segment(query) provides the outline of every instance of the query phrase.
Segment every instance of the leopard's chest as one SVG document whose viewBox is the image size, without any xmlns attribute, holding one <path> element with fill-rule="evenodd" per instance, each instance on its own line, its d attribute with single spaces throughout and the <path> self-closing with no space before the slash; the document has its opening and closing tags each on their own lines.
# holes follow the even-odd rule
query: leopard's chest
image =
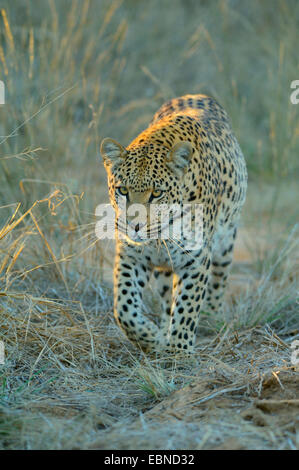
<svg viewBox="0 0 299 470">
<path fill-rule="evenodd" d="M 175 271 L 186 263 L 192 258 L 197 255 L 197 250 L 187 251 L 177 244 L 171 243 L 166 240 L 152 241 L 148 244 L 143 245 L 141 249 L 131 246 L 130 251 L 135 263 L 140 264 L 145 263 L 153 268 L 159 267 L 163 269 Z"/>
</svg>

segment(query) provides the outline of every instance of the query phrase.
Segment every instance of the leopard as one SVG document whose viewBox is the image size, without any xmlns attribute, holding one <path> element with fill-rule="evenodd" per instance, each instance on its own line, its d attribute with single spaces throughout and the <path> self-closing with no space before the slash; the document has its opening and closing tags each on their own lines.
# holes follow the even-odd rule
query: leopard
<svg viewBox="0 0 299 470">
<path fill-rule="evenodd" d="M 154 115 L 147 128 L 138 135 L 127 147 L 108 136 L 101 141 L 100 150 L 106 172 L 110 202 L 115 214 L 114 310 L 114 316 L 119 327 L 133 344 L 146 353 L 159 352 L 194 354 L 196 338 L 201 311 L 215 315 L 222 311 L 224 295 L 226 289 L 241 212 L 246 197 L 247 183 L 247 171 L 245 159 L 232 127 L 228 114 L 215 98 L 202 94 L 188 94 L 165 102 Z M 181 231 L 177 237 L 162 237 L 161 225 L 163 217 L 156 219 L 154 231 L 149 218 L 149 208 L 189 206 L 191 226 L 187 235 Z M 144 294 L 149 283 L 153 283 L 153 294 L 158 296 L 159 310 L 154 317 L 145 309 Z M 129 211 L 137 205 L 145 209 L 145 222 L 136 221 L 136 212 Z M 196 228 L 201 225 L 201 244 L 194 242 Z M 196 205 L 201 207 L 200 225 L 192 211 Z M 168 225 L 174 224 L 174 216 L 168 218 Z"/>
</svg>

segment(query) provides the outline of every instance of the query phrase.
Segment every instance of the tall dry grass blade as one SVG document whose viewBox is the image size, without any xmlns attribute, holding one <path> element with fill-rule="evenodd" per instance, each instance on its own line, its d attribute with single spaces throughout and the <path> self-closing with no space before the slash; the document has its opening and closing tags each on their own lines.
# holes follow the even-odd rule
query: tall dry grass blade
<svg viewBox="0 0 299 470">
<path fill-rule="evenodd" d="M 122 2 L 122 0 L 117 0 L 113 2 L 112 3 L 106 13 L 100 29 L 98 33 L 99 38 L 103 35 L 107 27 L 116 11 L 120 6 Z"/>
<path fill-rule="evenodd" d="M 4 75 L 7 76 L 8 74 L 8 70 L 5 58 L 4 51 L 1 45 L 0 46 L 0 61 L 2 62 L 4 71 Z"/>
<path fill-rule="evenodd" d="M 63 274 L 56 257 L 50 245 L 42 231 L 36 219 L 31 210 L 29 211 L 30 215 L 34 223 L 48 250 L 53 260 L 57 270 L 65 286 L 68 293 L 68 295 L 70 295 L 70 291 L 66 280 Z"/>
<path fill-rule="evenodd" d="M 28 76 L 30 80 L 33 76 L 33 72 L 34 56 L 34 33 L 33 28 L 30 28 L 29 43 L 29 69 Z"/>
<path fill-rule="evenodd" d="M 32 115 L 27 118 L 18 126 L 8 135 L 3 138 L 0 142 L 0 145 L 7 141 L 10 138 L 16 135 L 17 131 L 19 130 L 27 124 L 34 118 L 38 115 L 49 106 L 65 95 L 67 93 L 74 89 L 77 85 L 73 85 L 53 99 L 47 103 L 43 105 Z"/>
<path fill-rule="evenodd" d="M 22 243 L 17 249 L 13 255 L 13 257 L 11 261 L 6 270 L 6 276 L 7 276 L 15 264 L 19 256 L 25 247 L 25 243 Z M 1 269 L 0 272 L 1 274 Z"/>
<path fill-rule="evenodd" d="M 15 51 L 15 47 L 14 40 L 9 23 L 6 11 L 3 7 L 1 10 L 1 14 L 3 19 L 4 26 L 7 40 L 10 51 L 13 52 Z"/>
<path fill-rule="evenodd" d="M 11 220 L 7 222 L 4 226 L 0 231 L 0 241 L 17 226 L 23 221 L 30 212 L 40 201 L 35 201 L 31 208 L 29 209 L 21 216 L 18 219 L 12 223 L 18 210 L 19 210 L 20 204 L 18 202 L 18 206 L 13 215 Z"/>
</svg>

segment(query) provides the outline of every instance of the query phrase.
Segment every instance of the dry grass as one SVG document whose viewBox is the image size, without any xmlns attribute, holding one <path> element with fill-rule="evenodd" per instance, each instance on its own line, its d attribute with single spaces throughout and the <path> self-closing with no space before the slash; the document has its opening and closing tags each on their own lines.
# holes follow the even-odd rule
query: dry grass
<svg viewBox="0 0 299 470">
<path fill-rule="evenodd" d="M 0 77 L 6 84 L 6 104 L 0 108 L 0 338 L 5 344 L 5 364 L 0 366 L 0 447 L 4 449 L 71 449 L 75 448 L 168 449 L 293 449 L 299 447 L 298 395 L 299 371 L 291 362 L 291 342 L 299 337 L 298 288 L 298 215 L 296 211 L 298 163 L 298 107 L 289 102 L 290 82 L 298 77 L 297 43 L 298 5 L 296 1 L 272 2 L 196 1 L 102 1 L 88 2 L 42 0 L 39 7 L 32 1 L 15 6 L 4 0 L 0 18 Z M 178 359 L 174 362 L 147 357 L 135 349 L 120 332 L 113 320 L 111 272 L 114 246 L 97 242 L 94 232 L 94 212 L 96 204 L 107 201 L 105 174 L 97 159 L 99 139 L 110 134 L 125 144 L 144 127 L 160 104 L 167 98 L 193 92 L 204 92 L 216 96 L 227 108 L 247 159 L 250 179 L 248 197 L 244 211 L 224 314 L 211 317 L 203 311 L 196 352 L 192 360 Z"/>
</svg>

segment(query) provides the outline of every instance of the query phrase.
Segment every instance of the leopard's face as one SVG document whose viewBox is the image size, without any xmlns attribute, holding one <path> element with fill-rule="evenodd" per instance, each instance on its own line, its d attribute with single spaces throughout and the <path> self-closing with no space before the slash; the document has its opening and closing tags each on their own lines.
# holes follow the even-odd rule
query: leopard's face
<svg viewBox="0 0 299 470">
<path fill-rule="evenodd" d="M 192 154 L 192 145 L 188 142 L 183 142 L 178 144 L 171 150 L 160 145 L 139 146 L 126 149 L 112 139 L 104 139 L 101 146 L 101 151 L 108 177 L 109 197 L 117 217 L 117 227 L 120 233 L 130 242 L 136 244 L 148 243 L 150 239 L 159 238 L 157 220 L 163 219 L 163 212 L 159 214 L 159 219 L 153 215 L 157 213 L 158 205 L 160 210 L 174 204 L 181 204 L 183 195 L 183 185 L 182 180 Z"/>
</svg>

